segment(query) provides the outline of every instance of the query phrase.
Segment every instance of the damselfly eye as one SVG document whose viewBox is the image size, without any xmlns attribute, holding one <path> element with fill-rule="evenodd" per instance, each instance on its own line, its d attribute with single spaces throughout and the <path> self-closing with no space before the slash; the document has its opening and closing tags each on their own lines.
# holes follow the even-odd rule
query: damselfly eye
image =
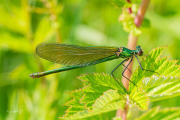
<svg viewBox="0 0 180 120">
<path fill-rule="evenodd" d="M 143 55 L 143 51 L 141 50 L 139 50 L 138 53 L 139 56 L 142 56 Z"/>
</svg>

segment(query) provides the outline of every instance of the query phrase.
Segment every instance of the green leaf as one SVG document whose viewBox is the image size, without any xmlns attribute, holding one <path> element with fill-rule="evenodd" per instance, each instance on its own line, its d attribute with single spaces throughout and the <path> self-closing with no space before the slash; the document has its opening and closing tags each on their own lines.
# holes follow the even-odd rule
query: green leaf
<svg viewBox="0 0 180 120">
<path fill-rule="evenodd" d="M 139 107 L 141 110 L 145 110 L 148 109 L 149 103 L 150 102 L 149 98 L 143 90 L 137 90 L 139 91 L 134 90 L 130 95 L 129 98 L 131 105 L 135 105 Z"/>
<path fill-rule="evenodd" d="M 70 95 L 75 99 L 73 99 L 65 104 L 70 107 L 66 110 L 66 116 L 70 116 L 80 111 L 83 111 L 84 109 L 85 104 L 80 101 L 80 100 L 83 96 L 83 91 L 79 90 L 75 90 L 75 91 L 70 92 Z"/>
<path fill-rule="evenodd" d="M 123 99 L 123 96 L 120 96 L 117 91 L 118 90 L 110 90 L 106 91 L 101 97 L 96 100 L 92 107 L 93 107 L 93 110 L 97 110 L 101 109 L 101 110 L 103 109 L 104 111 L 111 110 L 115 108 L 118 109 L 119 107 L 117 106 L 121 106 L 126 103 L 121 102 L 123 101 L 117 101 L 116 103 L 116 99 L 117 100 Z M 112 102 L 113 101 L 115 102 Z"/>
<path fill-rule="evenodd" d="M 69 108 L 67 112 L 68 114 L 67 114 L 61 119 L 81 119 L 91 117 L 95 115 L 101 114 L 107 112 L 119 109 L 123 109 L 125 105 L 125 101 L 123 100 L 123 96 L 119 95 L 120 94 L 116 91 L 118 90 L 108 90 L 106 93 L 105 91 L 103 95 L 102 95 L 96 100 L 92 106 L 92 108 L 90 111 L 87 107 L 85 110 L 81 111 L 82 110 L 81 107 L 74 107 L 74 106 Z M 74 115 L 70 115 L 69 113 L 73 114 Z"/>
<path fill-rule="evenodd" d="M 168 98 L 178 96 L 180 95 L 180 85 L 179 78 L 177 82 L 168 83 L 164 84 L 162 84 L 159 86 L 155 87 L 152 89 L 148 91 L 148 95 L 153 103 L 153 101 L 155 101 Z"/>
<path fill-rule="evenodd" d="M 70 93 L 73 98 L 73 99 L 66 104 L 66 105 L 70 107 L 67 109 L 66 114 L 61 118 L 64 119 L 82 119 L 92 117 L 96 115 L 100 115 L 101 114 L 119 109 L 123 109 L 125 105 L 125 98 L 123 89 L 117 83 L 112 76 L 111 76 L 107 74 L 99 74 L 95 73 L 93 74 L 83 75 L 78 78 L 81 79 L 85 86 L 82 89 L 74 91 Z M 88 83 L 89 85 L 86 84 Z"/>
<path fill-rule="evenodd" d="M 146 112 L 143 114 L 138 118 L 135 120 L 144 120 L 148 118 L 148 119 L 159 120 L 171 120 L 178 119 L 176 120 L 180 119 L 180 109 L 179 107 L 175 108 L 167 108 L 160 110 L 160 108 L 158 107 L 151 109 Z"/>
<path fill-rule="evenodd" d="M 149 70 L 156 71 L 155 69 L 158 69 L 158 67 L 155 61 L 158 59 L 164 50 L 166 48 L 156 48 L 158 49 L 153 49 L 150 53 L 141 63 L 142 67 L 145 69 Z M 140 86 L 138 84 L 138 82 L 141 82 L 142 84 L 142 80 L 143 78 L 153 76 L 151 75 L 155 74 L 154 72 L 150 72 L 143 70 L 142 71 L 140 67 L 138 67 L 133 73 L 133 74 L 131 78 L 131 82 L 132 80 L 136 85 Z M 131 83 L 130 84 L 129 91 L 132 92 L 132 90 L 133 90 L 135 86 Z"/>
<path fill-rule="evenodd" d="M 160 56 L 163 52 L 165 49 L 164 47 L 160 47 L 151 51 L 149 55 L 143 60 L 141 64 L 144 69 L 149 70 L 156 71 L 154 72 L 153 72 L 142 70 L 138 67 L 133 74 L 131 78 L 131 79 L 138 87 L 138 89 L 143 90 L 146 94 L 146 96 L 150 98 L 150 101 L 156 101 L 162 99 L 173 97 L 179 95 L 180 95 L 180 72 L 179 65 L 175 64 L 178 62 L 175 60 L 168 60 L 168 57 L 165 57 L 161 58 Z M 130 96 L 136 94 L 137 90 L 135 86 L 131 83 L 130 84 L 130 89 L 129 87 L 130 92 Z M 138 106 L 141 108 L 142 108 L 140 105 Z M 135 99 L 135 97 L 132 98 Z"/>
<path fill-rule="evenodd" d="M 95 85 L 99 85 L 104 87 L 108 87 L 112 89 L 118 90 L 122 93 L 124 93 L 124 89 L 118 84 L 117 85 L 117 81 L 115 81 L 115 80 L 111 75 L 107 74 L 101 74 L 95 73 L 93 74 L 89 74 L 80 76 L 79 79 L 81 79 L 83 83 L 88 82 L 91 86 L 93 90 L 94 86 Z M 104 89 L 103 87 L 101 90 Z"/>
</svg>

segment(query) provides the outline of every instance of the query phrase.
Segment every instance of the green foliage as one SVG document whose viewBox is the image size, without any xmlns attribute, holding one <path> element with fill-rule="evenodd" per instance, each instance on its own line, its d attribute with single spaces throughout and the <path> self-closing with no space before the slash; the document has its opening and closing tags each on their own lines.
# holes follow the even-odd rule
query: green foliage
<svg viewBox="0 0 180 120">
<path fill-rule="evenodd" d="M 148 119 L 155 120 L 170 120 L 174 119 L 173 120 L 177 119 L 178 120 L 180 117 L 180 109 L 179 107 L 175 108 L 170 108 L 160 109 L 160 107 L 155 107 L 157 108 L 153 108 L 143 114 L 138 118 L 135 120 L 144 120 L 148 118 Z"/>
<path fill-rule="evenodd" d="M 123 0 L 112 0 L 115 6 L 111 5 L 109 1 L 97 0 L 12 0 L 0 0 L 0 87 L 0 120 L 22 120 L 35 119 L 50 120 L 57 119 L 58 116 L 62 116 L 67 108 L 64 104 L 71 98 L 65 93 L 83 86 L 79 80 L 74 78 L 84 73 L 100 72 L 110 73 L 121 60 L 116 60 L 84 68 L 47 76 L 46 78 L 34 79 L 29 78 L 29 74 L 36 72 L 59 68 L 61 66 L 38 58 L 35 54 L 35 48 L 38 43 L 45 41 L 49 41 L 80 45 L 93 46 L 99 45 L 104 46 L 127 46 L 128 33 L 123 29 L 127 28 L 132 33 L 136 33 L 136 28 L 134 28 L 133 19 L 134 16 L 127 13 L 127 18 L 122 21 L 127 26 L 123 27 L 118 21 L 118 16 L 122 13 L 121 8 L 125 8 L 132 7 L 133 14 L 136 14 L 137 9 L 141 2 L 140 0 L 132 0 L 132 5 Z M 180 47 L 180 20 L 179 7 L 180 1 L 174 0 L 165 1 L 163 0 L 153 0 L 150 4 L 142 26 L 149 29 L 141 29 L 142 34 L 138 39 L 138 44 L 142 46 L 145 55 L 152 49 L 159 46 L 168 46 L 165 55 L 169 55 L 171 59 L 175 59 L 179 60 L 180 56 L 179 45 Z M 146 83 L 136 82 L 140 85 L 137 93 L 137 87 L 131 86 L 132 90 L 130 95 L 128 95 L 131 103 L 130 110 L 136 105 L 143 110 L 147 109 L 148 104 L 150 108 L 158 106 L 165 107 L 176 107 L 180 106 L 179 99 L 179 82 L 175 77 L 165 76 L 154 74 L 154 76 L 146 76 L 140 80 L 148 81 L 146 86 L 142 85 Z M 85 82 L 87 91 L 91 91 L 98 92 L 97 89 L 100 88 L 98 94 L 93 97 L 86 92 L 87 96 L 83 100 L 81 105 L 77 105 L 78 102 L 82 97 L 85 91 L 77 92 L 80 98 L 73 102 L 68 106 L 73 106 L 72 110 L 69 114 L 76 113 L 84 110 L 84 105 L 88 112 L 94 108 L 91 106 L 95 104 L 93 100 L 101 100 L 100 97 L 108 91 L 115 93 L 118 96 L 127 98 L 122 88 L 110 84 L 114 80 L 108 75 L 98 75 L 103 78 L 109 76 L 110 80 L 109 87 L 104 83 L 93 87 Z M 112 108 L 108 108 L 109 112 L 102 110 L 100 114 L 93 115 L 91 113 L 83 114 L 85 116 L 92 115 L 83 119 L 88 120 L 96 120 L 113 119 L 116 114 L 116 110 L 113 110 L 113 105 L 108 103 L 106 105 L 111 105 Z M 128 112 L 131 116 L 142 114 L 142 112 L 135 109 L 136 112 Z M 17 112 L 13 112 L 13 110 L 23 110 L 21 113 Z M 176 68 L 171 68 L 166 74 L 174 70 Z M 156 70 L 153 66 L 149 66 L 149 69 Z M 112 103 L 119 101 L 112 99 Z M 164 64 L 164 67 L 168 66 L 170 65 Z M 123 68 L 119 68 L 121 72 Z M 137 66 L 136 61 L 134 66 Z M 176 74 L 171 72 L 171 75 Z M 90 102 L 83 102 L 90 100 Z M 120 75 L 115 76 L 120 77 Z M 172 82 L 174 80 L 177 82 Z M 123 99 L 121 103 L 123 104 Z M 149 104 L 149 102 L 154 102 Z"/>
<path fill-rule="evenodd" d="M 84 86 L 83 88 L 78 90 L 71 93 L 74 99 L 67 103 L 69 107 L 63 119 L 76 119 L 87 118 L 107 112 L 119 109 L 124 109 L 125 103 L 127 98 L 131 106 L 136 105 L 139 109 L 144 110 L 148 110 L 149 102 L 156 101 L 160 99 L 169 98 L 175 95 L 180 95 L 180 70 L 178 65 L 176 65 L 177 61 L 171 60 L 167 60 L 167 57 L 161 58 L 160 56 L 164 50 L 164 47 L 160 47 L 152 50 L 148 56 L 142 61 L 142 66 L 147 70 L 152 70 L 157 72 L 141 70 L 140 68 L 137 68 L 132 76 L 131 81 L 138 85 L 137 87 L 130 82 L 130 89 L 128 94 L 126 94 L 116 81 L 115 81 L 113 77 L 107 74 L 97 74 L 97 73 L 80 76 L 79 79 L 83 82 Z"/>
<path fill-rule="evenodd" d="M 139 68 L 136 70 L 132 76 L 131 80 L 138 85 L 139 89 L 143 89 L 146 93 L 147 91 L 147 95 L 151 100 L 155 101 L 161 99 L 169 98 L 174 96 L 179 95 L 180 88 L 179 86 L 180 76 L 180 72 L 179 65 L 175 64 L 178 62 L 175 60 L 168 60 L 168 57 L 166 57 L 160 58 L 160 56 L 164 50 L 166 48 L 158 48 L 153 50 L 152 50 L 148 56 L 141 62 L 142 66 L 144 66 L 144 69 L 151 70 L 152 70 L 158 73 L 156 74 L 152 73 L 154 72 L 143 71 Z M 134 85 L 130 83 L 130 92 L 136 91 L 136 87 L 134 87 Z"/>
<path fill-rule="evenodd" d="M 79 77 L 80 80 L 84 83 L 84 87 L 81 89 L 70 93 L 71 95 L 74 99 L 73 99 L 66 104 L 67 105 L 69 106 L 68 111 L 67 109 L 65 116 L 62 118 L 67 119 L 79 119 L 84 118 L 91 117 L 95 115 L 99 115 L 106 112 L 112 111 L 118 109 L 123 109 L 123 108 L 125 105 L 125 101 L 122 93 L 123 91 L 123 89 L 115 82 L 113 77 L 108 75 L 109 74 L 101 74 L 93 73 L 95 74 L 84 75 Z"/>
</svg>

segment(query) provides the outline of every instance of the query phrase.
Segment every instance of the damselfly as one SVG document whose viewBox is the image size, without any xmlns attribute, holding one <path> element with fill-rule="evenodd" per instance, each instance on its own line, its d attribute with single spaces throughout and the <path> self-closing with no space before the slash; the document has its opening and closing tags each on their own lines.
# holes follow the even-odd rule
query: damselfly
<svg viewBox="0 0 180 120">
<path fill-rule="evenodd" d="M 111 73 L 114 78 L 118 83 L 121 87 L 123 87 L 122 86 L 114 76 L 113 74 L 116 69 L 121 65 L 123 65 L 125 67 L 122 73 L 123 78 L 124 77 L 135 85 L 137 86 L 136 84 L 131 81 L 125 76 L 124 75 L 125 70 L 129 68 L 128 67 L 132 61 L 134 57 L 137 58 L 139 64 L 141 69 L 144 70 L 140 63 L 140 62 L 137 56 L 141 56 L 143 55 L 143 51 L 140 46 L 136 46 L 136 48 L 135 50 L 131 50 L 125 47 L 104 47 L 96 46 L 89 47 L 73 45 L 69 45 L 56 43 L 40 43 L 36 48 L 36 54 L 42 58 L 43 58 L 50 61 L 64 65 L 66 65 L 66 67 L 64 67 L 47 71 L 30 74 L 30 77 L 35 78 L 39 78 L 39 77 L 54 73 L 70 70 L 78 68 L 80 68 L 108 61 L 115 59 L 121 58 L 125 58 L 124 59 Z M 129 60 L 131 61 L 129 62 L 126 67 L 123 63 Z M 145 71 L 149 71 L 153 72 L 155 71 L 147 70 Z"/>
</svg>

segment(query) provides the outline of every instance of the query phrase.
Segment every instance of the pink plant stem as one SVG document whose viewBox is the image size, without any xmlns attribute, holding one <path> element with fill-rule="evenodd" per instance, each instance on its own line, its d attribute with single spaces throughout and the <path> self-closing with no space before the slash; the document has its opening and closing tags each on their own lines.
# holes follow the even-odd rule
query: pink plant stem
<svg viewBox="0 0 180 120">
<path fill-rule="evenodd" d="M 126 46 L 130 49 L 134 50 L 137 44 L 137 42 L 138 38 L 132 34 L 129 34 L 128 41 L 128 46 Z M 131 63 L 128 67 L 128 69 L 129 69 L 128 71 L 127 69 L 124 73 L 124 76 L 125 76 L 130 79 L 131 75 L 131 73 L 129 70 L 130 70 L 132 71 L 132 67 L 133 63 L 132 61 Z M 125 78 L 123 77 L 122 80 L 122 82 L 126 89 L 128 90 L 129 85 L 129 81 Z M 125 64 L 127 67 L 127 65 L 130 61 L 129 59 Z"/>
<path fill-rule="evenodd" d="M 148 6 L 150 2 L 150 0 L 142 0 L 142 2 L 139 8 L 136 16 L 134 20 L 135 25 L 138 27 L 140 27 L 144 18 L 144 16 L 146 12 Z M 134 34 L 129 34 L 128 41 L 128 48 L 131 49 L 135 49 L 135 48 L 137 44 L 138 37 L 133 35 Z M 129 104 L 127 100 L 124 110 L 118 110 L 116 114 L 117 117 L 121 117 L 122 119 L 123 120 L 127 120 L 127 116 Z M 122 82 L 126 89 L 128 90 L 129 85 L 129 81 L 125 78 L 123 77 L 122 80 Z M 130 73 L 127 69 L 124 73 L 124 76 L 125 76 L 130 79 L 131 75 L 131 71 Z M 133 61 L 128 67 L 128 69 L 132 71 Z M 127 65 L 129 62 L 128 60 L 125 64 L 127 67 Z M 126 0 L 129 2 L 130 4 L 130 0 Z M 128 12 L 131 13 L 132 13 L 132 9 L 131 11 Z M 129 8 L 128 9 L 129 11 Z"/>
<path fill-rule="evenodd" d="M 144 18 L 144 16 L 147 10 L 148 6 L 150 2 L 150 0 L 143 0 L 140 7 L 139 8 L 136 16 L 134 20 L 135 25 L 138 27 L 140 27 Z"/>
<path fill-rule="evenodd" d="M 122 119 L 123 120 L 127 120 L 127 114 L 129 105 L 128 101 L 126 101 L 126 105 L 124 109 L 124 110 L 119 109 L 116 114 L 117 117 L 121 117 Z M 138 38 L 132 34 L 129 34 L 128 41 L 128 48 L 131 49 L 135 49 L 137 42 L 137 40 Z M 125 78 L 123 77 L 122 80 L 122 82 L 125 88 L 128 90 L 129 85 L 129 81 Z M 130 73 L 127 69 L 124 73 L 124 76 L 127 76 L 125 77 L 130 78 L 131 76 L 131 71 Z M 132 71 L 133 60 L 130 65 L 129 64 L 128 69 Z M 126 67 L 127 65 L 130 61 L 129 60 L 125 63 Z"/>
</svg>

